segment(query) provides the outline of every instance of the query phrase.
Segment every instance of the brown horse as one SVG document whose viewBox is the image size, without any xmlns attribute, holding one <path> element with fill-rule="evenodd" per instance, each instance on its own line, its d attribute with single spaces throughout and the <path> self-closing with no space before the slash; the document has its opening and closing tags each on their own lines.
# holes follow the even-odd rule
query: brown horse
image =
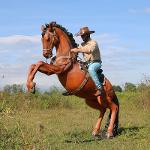
<svg viewBox="0 0 150 150">
<path fill-rule="evenodd" d="M 56 55 L 54 60 L 54 57 L 50 64 L 40 61 L 36 64 L 32 64 L 29 70 L 29 72 L 27 82 L 26 86 L 27 84 L 28 91 L 32 91 L 35 87 L 35 83 L 33 81 L 34 77 L 37 72 L 38 71 L 47 75 L 57 74 L 59 80 L 66 90 L 70 92 L 70 94 L 80 97 L 84 98 L 87 105 L 95 109 L 96 109 L 100 110 L 100 114 L 97 121 L 92 133 L 95 137 L 99 133 L 102 120 L 107 108 L 111 110 L 110 111 L 107 127 L 106 137 L 109 138 L 115 136 L 117 132 L 118 128 L 119 103 L 116 95 L 109 80 L 105 77 L 104 78 L 104 93 L 103 100 L 98 100 L 95 94 L 97 90 L 95 85 L 93 81 L 91 79 L 86 71 L 82 70 L 79 61 L 77 61 L 77 56 L 73 52 L 72 54 L 70 50 L 75 47 L 77 47 L 77 44 L 76 44 L 72 34 L 68 32 L 65 28 L 60 25 L 56 24 L 56 22 L 52 22 L 52 23 L 45 25 L 47 26 L 42 26 L 42 35 L 43 55 L 44 57 L 49 58 L 53 55 L 52 51 L 55 46 L 56 50 Z"/>
</svg>

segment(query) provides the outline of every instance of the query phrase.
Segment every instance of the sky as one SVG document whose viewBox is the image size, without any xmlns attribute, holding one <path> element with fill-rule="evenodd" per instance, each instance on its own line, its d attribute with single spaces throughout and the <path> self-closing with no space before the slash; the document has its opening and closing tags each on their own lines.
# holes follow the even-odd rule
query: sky
<svg viewBox="0 0 150 150">
<path fill-rule="evenodd" d="M 70 32 L 74 34 L 78 32 L 81 27 L 88 26 L 90 30 L 95 30 L 95 34 L 92 34 L 92 38 L 98 42 L 102 57 L 102 68 L 106 77 L 110 80 L 113 85 L 118 85 L 122 86 L 127 82 L 138 84 L 142 81 L 145 76 L 150 76 L 150 4 L 150 0 L 128 0 L 124 1 L 116 0 L 77 0 L 73 1 L 67 0 L 44 0 L 40 1 L 34 0 L 0 0 L 0 88 L 8 84 L 25 84 L 26 82 L 28 70 L 30 65 L 36 63 L 41 60 L 45 61 L 45 59 L 42 55 L 41 32 L 41 25 L 54 21 L 66 28 Z M 36 82 L 39 88 L 47 89 L 51 86 L 61 86 L 56 75 L 46 76 L 45 74 L 37 73 L 34 81 Z M 76 42 L 81 44 L 81 39 L 75 37 Z"/>
</svg>

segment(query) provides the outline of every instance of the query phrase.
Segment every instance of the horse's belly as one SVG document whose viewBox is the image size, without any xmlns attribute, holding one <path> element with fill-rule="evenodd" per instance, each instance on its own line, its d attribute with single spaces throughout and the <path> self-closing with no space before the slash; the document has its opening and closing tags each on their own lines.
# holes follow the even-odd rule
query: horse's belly
<svg viewBox="0 0 150 150">
<path fill-rule="evenodd" d="M 64 87 L 65 88 L 70 91 L 72 91 L 78 88 L 81 84 L 85 78 L 85 72 L 83 71 L 79 68 L 79 64 L 74 64 L 73 68 L 71 70 L 67 71 L 64 73 L 60 75 L 58 75 L 58 77 L 61 83 Z"/>
<path fill-rule="evenodd" d="M 72 69 L 67 72 L 64 73 L 58 76 L 61 83 L 64 87 L 67 90 L 71 92 L 78 91 L 75 95 L 79 96 L 80 97 L 86 98 L 94 95 L 92 94 L 95 93 L 96 88 L 94 83 L 93 82 L 90 77 L 88 79 L 84 78 L 86 77 L 86 73 L 80 69 L 79 64 L 75 64 Z"/>
</svg>

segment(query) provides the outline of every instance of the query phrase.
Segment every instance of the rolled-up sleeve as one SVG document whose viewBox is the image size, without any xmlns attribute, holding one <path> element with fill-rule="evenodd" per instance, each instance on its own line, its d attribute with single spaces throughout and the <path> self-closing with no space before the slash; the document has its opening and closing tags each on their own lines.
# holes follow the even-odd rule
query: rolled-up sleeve
<svg viewBox="0 0 150 150">
<path fill-rule="evenodd" d="M 92 41 L 94 42 L 87 43 L 87 44 L 83 46 L 79 46 L 79 49 L 82 51 L 80 52 L 88 53 L 88 54 L 93 52 L 95 50 L 96 46 L 96 42 Z"/>
</svg>

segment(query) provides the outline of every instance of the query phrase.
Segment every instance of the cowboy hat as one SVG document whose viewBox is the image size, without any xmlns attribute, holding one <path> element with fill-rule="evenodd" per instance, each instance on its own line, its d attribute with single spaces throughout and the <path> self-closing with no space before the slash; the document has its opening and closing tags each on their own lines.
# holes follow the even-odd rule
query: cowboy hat
<svg viewBox="0 0 150 150">
<path fill-rule="evenodd" d="M 84 27 L 80 28 L 80 31 L 74 35 L 78 36 L 81 36 L 82 35 L 95 33 L 95 31 L 90 31 L 88 27 Z"/>
</svg>

